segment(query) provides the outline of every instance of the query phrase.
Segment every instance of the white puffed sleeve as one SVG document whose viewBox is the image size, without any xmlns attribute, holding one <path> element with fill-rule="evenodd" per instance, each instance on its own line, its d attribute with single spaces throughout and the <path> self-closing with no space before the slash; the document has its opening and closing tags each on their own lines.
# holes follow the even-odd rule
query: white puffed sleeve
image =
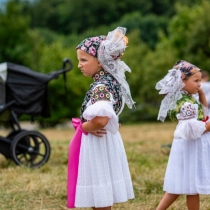
<svg viewBox="0 0 210 210">
<path fill-rule="evenodd" d="M 114 134 L 117 133 L 119 126 L 119 122 L 118 117 L 114 111 L 113 107 L 112 102 L 106 101 L 101 100 L 87 107 L 83 114 L 83 117 L 88 120 L 90 120 L 97 116 L 106 116 L 110 119 L 105 127 L 105 129 L 109 131 Z"/>
<path fill-rule="evenodd" d="M 117 133 L 119 127 L 119 123 L 118 117 L 115 112 L 113 108 L 113 103 L 114 105 L 115 101 L 111 92 L 109 92 L 105 84 L 98 84 L 93 90 L 92 95 L 89 102 L 87 103 L 87 107 L 83 114 L 83 116 L 86 120 L 90 120 L 97 116 L 106 116 L 110 119 L 105 127 L 106 131 L 107 130 L 114 134 Z"/>
<path fill-rule="evenodd" d="M 188 102 L 185 102 L 182 106 L 180 110 L 180 113 L 177 114 L 178 124 L 174 133 L 174 137 L 177 138 L 181 138 L 187 140 L 195 140 L 201 137 L 201 136 L 204 132 L 206 129 L 205 124 L 206 123 L 198 120 L 197 121 L 198 111 L 198 105 L 196 104 L 192 104 Z"/>
</svg>

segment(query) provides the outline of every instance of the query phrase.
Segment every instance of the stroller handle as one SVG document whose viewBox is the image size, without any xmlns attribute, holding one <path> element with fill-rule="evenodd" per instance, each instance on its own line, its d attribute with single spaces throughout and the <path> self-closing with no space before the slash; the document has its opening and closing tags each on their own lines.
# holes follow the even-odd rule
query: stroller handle
<svg viewBox="0 0 210 210">
<path fill-rule="evenodd" d="M 63 61 L 63 70 L 66 72 L 71 70 L 73 66 L 73 65 L 70 59 L 68 58 L 64 58 Z M 69 68 L 66 69 L 66 65 L 69 65 Z"/>
<path fill-rule="evenodd" d="M 54 72 L 48 74 L 52 79 L 60 77 L 58 76 L 63 73 L 63 74 L 65 78 L 65 73 L 71 70 L 73 67 L 72 61 L 68 58 L 64 58 L 63 61 L 63 68 Z"/>
</svg>

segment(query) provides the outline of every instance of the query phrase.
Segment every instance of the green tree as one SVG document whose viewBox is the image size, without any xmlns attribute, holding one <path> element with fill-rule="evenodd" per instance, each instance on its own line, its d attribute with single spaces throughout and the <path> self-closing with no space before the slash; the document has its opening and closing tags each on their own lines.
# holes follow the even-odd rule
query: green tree
<svg viewBox="0 0 210 210">
<path fill-rule="evenodd" d="M 94 28 L 94 29 L 103 25 L 110 25 L 115 22 L 117 22 L 126 14 L 137 12 L 141 13 L 144 16 L 149 14 L 153 14 L 159 16 L 171 17 L 174 13 L 174 6 L 175 0 L 153 0 L 149 1 L 141 0 L 125 0 L 121 1 L 115 0 L 97 0 L 99 1 L 91 0 L 88 1 L 84 0 L 47 0 L 49 1 L 41 0 L 31 2 L 27 2 L 23 1 L 24 7 L 23 12 L 31 16 L 31 27 L 44 27 L 63 34 L 68 34 L 75 33 L 79 34 L 85 32 L 89 28 Z"/>
<path fill-rule="evenodd" d="M 188 60 L 193 63 L 197 65 L 203 69 L 206 69 L 210 71 L 209 67 L 210 63 L 209 57 L 210 55 L 210 40 L 209 36 L 210 32 L 210 16 L 207 15 L 210 8 L 210 2 L 204 0 L 201 4 L 195 5 L 192 7 L 184 7 L 180 5 L 177 5 L 177 14 L 173 18 L 170 23 L 169 28 L 169 38 L 168 40 L 175 49 L 177 49 L 177 53 L 176 58 Z"/>
<path fill-rule="evenodd" d="M 167 27 L 169 20 L 167 17 L 159 16 L 153 14 L 149 14 L 144 16 L 142 15 L 138 12 L 134 12 L 134 13 L 125 14 L 120 21 L 117 22 L 112 25 L 116 27 L 118 26 L 118 25 L 126 27 L 128 32 L 132 31 L 136 29 L 139 29 L 141 33 L 140 32 L 140 37 L 142 41 L 146 43 L 151 49 L 155 49 L 155 47 L 158 41 L 158 35 L 159 31 L 163 31 L 167 34 Z"/>
<path fill-rule="evenodd" d="M 170 44 L 165 37 L 165 34 L 162 39 L 161 43 L 158 43 L 155 50 L 151 50 L 146 44 L 139 39 L 139 31 L 134 31 L 128 35 L 129 39 L 129 46 L 126 50 L 123 59 L 126 63 L 131 68 L 132 72 L 131 74 L 127 74 L 127 78 L 130 85 L 132 95 L 136 104 L 136 108 L 132 110 L 127 109 L 123 112 L 121 117 L 127 121 L 137 121 L 154 120 L 156 119 L 162 97 L 158 95 L 158 91 L 155 90 L 155 86 L 158 81 L 163 77 L 176 61 L 176 56 L 175 58 L 176 51 Z"/>
<path fill-rule="evenodd" d="M 146 51 L 140 55 L 142 55 L 142 60 L 137 52 L 141 52 L 141 50 L 145 48 L 140 43 L 133 45 L 139 50 L 136 50 L 136 55 L 138 56 L 139 64 L 141 70 L 135 73 L 135 79 L 130 81 L 132 90 L 134 94 L 133 95 L 137 103 L 137 109 L 133 111 L 134 113 L 134 120 L 141 120 L 146 118 L 151 119 L 156 119 L 162 97 L 158 95 L 158 91 L 155 88 L 156 83 L 165 76 L 168 70 L 170 70 L 177 61 L 183 59 L 193 63 L 206 70 L 210 72 L 209 66 L 210 64 L 209 57 L 210 41 L 209 37 L 210 29 L 210 17 L 207 15 L 210 8 L 210 2 L 204 0 L 201 4 L 191 7 L 189 6 L 177 5 L 177 14 L 173 17 L 169 23 L 168 35 L 162 32 L 159 33 L 159 40 L 154 51 Z M 128 63 L 132 58 L 128 59 Z M 128 115 L 128 117 L 133 115 Z M 133 36 L 132 40 L 134 40 Z"/>
<path fill-rule="evenodd" d="M 28 28 L 29 26 L 29 18 L 24 16 L 21 13 L 21 5 L 16 3 L 15 1 L 10 1 L 10 2 L 6 4 L 6 9 L 0 8 L 0 62 L 6 62 L 4 61 L 23 64 L 27 63 L 27 57 L 25 56 L 27 51 L 29 51 L 32 45 L 32 40 L 29 34 Z"/>
</svg>

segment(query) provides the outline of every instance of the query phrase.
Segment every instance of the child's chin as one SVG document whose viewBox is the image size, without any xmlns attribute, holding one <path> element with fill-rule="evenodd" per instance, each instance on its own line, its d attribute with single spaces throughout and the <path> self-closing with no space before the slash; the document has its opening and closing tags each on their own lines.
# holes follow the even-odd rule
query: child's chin
<svg viewBox="0 0 210 210">
<path fill-rule="evenodd" d="M 82 72 L 84 76 L 89 76 L 84 72 Z"/>
</svg>

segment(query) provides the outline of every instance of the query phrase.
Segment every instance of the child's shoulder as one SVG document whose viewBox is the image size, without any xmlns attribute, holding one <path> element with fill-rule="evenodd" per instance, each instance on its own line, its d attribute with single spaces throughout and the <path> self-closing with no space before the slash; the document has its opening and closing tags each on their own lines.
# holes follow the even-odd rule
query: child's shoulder
<svg viewBox="0 0 210 210">
<path fill-rule="evenodd" d="M 192 104 L 198 104 L 197 100 L 192 96 L 186 94 L 182 94 L 182 95 L 181 99 L 177 100 L 176 104 L 176 108 L 180 109 L 182 105 L 186 102 L 188 102 Z"/>
<path fill-rule="evenodd" d="M 196 104 L 200 105 L 199 104 L 195 98 L 191 96 L 186 94 L 182 94 L 182 95 L 181 99 L 177 100 L 176 105 L 176 106 L 173 110 L 169 110 L 169 114 L 168 112 L 169 117 L 172 121 L 176 122 L 178 121 L 177 118 L 177 114 L 181 111 L 179 110 L 183 109 L 183 106 L 188 106 L 190 104 Z"/>
</svg>

